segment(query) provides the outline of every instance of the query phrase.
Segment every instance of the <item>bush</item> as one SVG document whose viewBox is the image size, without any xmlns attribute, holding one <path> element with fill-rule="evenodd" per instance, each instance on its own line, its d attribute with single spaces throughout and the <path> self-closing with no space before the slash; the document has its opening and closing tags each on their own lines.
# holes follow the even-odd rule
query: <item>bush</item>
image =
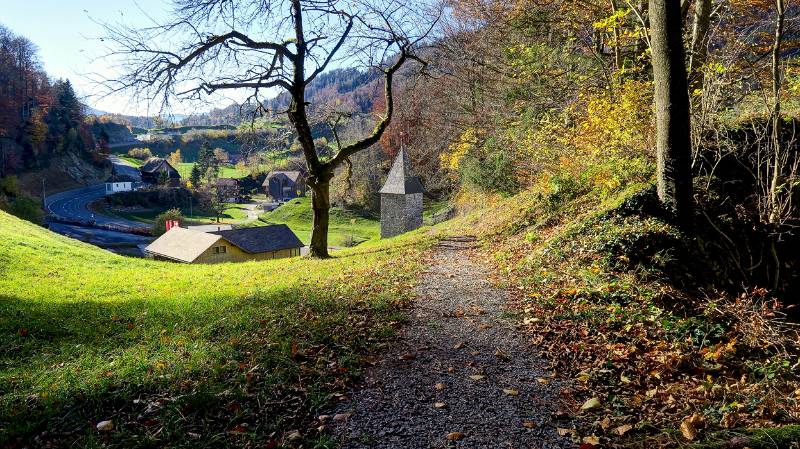
<svg viewBox="0 0 800 449">
<path fill-rule="evenodd" d="M 158 236 L 163 235 L 166 231 L 166 222 L 170 220 L 176 220 L 183 223 L 184 218 L 180 210 L 181 209 L 173 208 L 175 209 L 170 209 L 161 214 L 156 217 L 153 228 L 153 235 Z"/>
<path fill-rule="evenodd" d="M 131 148 L 127 153 L 128 156 L 134 158 L 142 160 L 146 160 L 154 156 L 149 148 Z"/>
<path fill-rule="evenodd" d="M 11 214 L 19 218 L 35 223 L 41 223 L 43 216 L 43 212 L 40 206 L 40 202 L 37 198 L 26 195 L 19 195 L 6 204 L 5 210 Z"/>
<path fill-rule="evenodd" d="M 510 195 L 516 193 L 520 187 L 515 175 L 512 159 L 500 150 L 486 155 L 482 160 L 474 156 L 466 156 L 461 163 L 461 173 L 462 181 L 467 185 L 476 188 L 481 191 L 488 192 L 497 192 L 503 194 Z"/>
</svg>

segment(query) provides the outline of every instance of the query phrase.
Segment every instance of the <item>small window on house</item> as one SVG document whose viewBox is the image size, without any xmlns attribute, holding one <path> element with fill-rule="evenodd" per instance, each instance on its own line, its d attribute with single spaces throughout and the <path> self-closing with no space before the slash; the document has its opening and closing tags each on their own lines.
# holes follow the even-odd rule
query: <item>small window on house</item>
<svg viewBox="0 0 800 449">
<path fill-rule="evenodd" d="M 214 247 L 214 254 L 224 254 L 228 251 L 227 250 L 226 246 L 216 246 L 218 247 Z"/>
</svg>

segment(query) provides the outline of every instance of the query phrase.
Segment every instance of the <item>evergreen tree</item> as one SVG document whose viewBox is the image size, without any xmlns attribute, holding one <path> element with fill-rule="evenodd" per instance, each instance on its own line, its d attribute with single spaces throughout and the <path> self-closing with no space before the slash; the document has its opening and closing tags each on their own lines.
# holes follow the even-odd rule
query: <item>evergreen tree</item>
<svg viewBox="0 0 800 449">
<path fill-rule="evenodd" d="M 80 152 L 86 150 L 86 146 L 78 131 L 83 114 L 81 105 L 69 81 L 58 81 L 54 86 L 54 101 L 50 108 L 47 119 L 49 137 L 52 146 L 59 153 L 71 152 Z"/>
<path fill-rule="evenodd" d="M 199 166 L 199 163 L 195 163 L 191 171 L 190 180 L 193 186 L 196 188 L 200 185 L 202 173 Z"/>
</svg>

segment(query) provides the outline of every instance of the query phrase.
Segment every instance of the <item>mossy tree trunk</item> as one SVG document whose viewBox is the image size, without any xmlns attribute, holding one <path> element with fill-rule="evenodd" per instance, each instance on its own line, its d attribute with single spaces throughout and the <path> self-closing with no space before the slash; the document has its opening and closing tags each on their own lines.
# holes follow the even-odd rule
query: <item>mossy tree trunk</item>
<svg viewBox="0 0 800 449">
<path fill-rule="evenodd" d="M 687 74 L 683 50 L 681 4 L 676 0 L 650 0 L 649 5 L 651 32 L 652 63 L 655 88 L 655 97 L 657 136 L 657 186 L 659 198 L 664 206 L 673 213 L 682 226 L 687 227 L 691 224 L 693 216 L 693 196 L 691 168 L 690 113 Z"/>
</svg>

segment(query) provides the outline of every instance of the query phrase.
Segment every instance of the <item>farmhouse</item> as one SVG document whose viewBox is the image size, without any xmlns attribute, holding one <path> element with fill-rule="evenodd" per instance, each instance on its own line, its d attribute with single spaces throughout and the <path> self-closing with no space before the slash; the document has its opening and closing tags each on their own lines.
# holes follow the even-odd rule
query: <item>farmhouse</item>
<svg viewBox="0 0 800 449">
<path fill-rule="evenodd" d="M 276 202 L 282 202 L 290 200 L 299 196 L 305 195 L 306 188 L 304 176 L 303 172 L 299 171 L 274 171 L 269 173 L 262 185 L 265 189 L 267 194 Z"/>
<path fill-rule="evenodd" d="M 179 173 L 166 159 L 162 158 L 152 157 L 143 165 L 139 169 L 141 174 L 142 182 L 153 184 L 161 184 L 165 179 L 167 184 L 173 187 L 178 187 L 181 177 Z"/>
<path fill-rule="evenodd" d="M 156 259 L 188 263 L 203 263 L 240 262 L 254 260 L 264 260 L 299 256 L 304 245 L 286 225 L 270 225 L 270 226 L 203 232 L 177 227 L 171 229 L 145 248 L 145 253 Z"/>
</svg>

